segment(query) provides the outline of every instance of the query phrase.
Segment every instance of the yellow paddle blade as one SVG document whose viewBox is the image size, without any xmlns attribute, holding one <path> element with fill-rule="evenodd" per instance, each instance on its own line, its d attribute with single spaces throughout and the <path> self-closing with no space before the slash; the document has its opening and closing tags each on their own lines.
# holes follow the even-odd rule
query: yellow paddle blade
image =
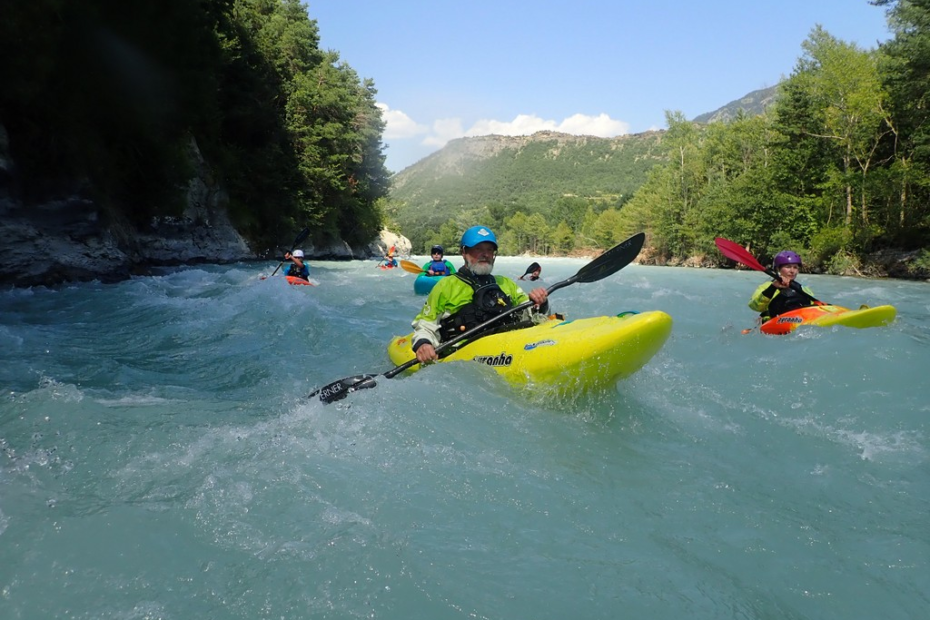
<svg viewBox="0 0 930 620">
<path fill-rule="evenodd" d="M 408 260 L 401 260 L 400 265 L 404 270 L 411 273 L 420 274 L 424 273 L 424 270 L 419 266 L 412 262 Z"/>
</svg>

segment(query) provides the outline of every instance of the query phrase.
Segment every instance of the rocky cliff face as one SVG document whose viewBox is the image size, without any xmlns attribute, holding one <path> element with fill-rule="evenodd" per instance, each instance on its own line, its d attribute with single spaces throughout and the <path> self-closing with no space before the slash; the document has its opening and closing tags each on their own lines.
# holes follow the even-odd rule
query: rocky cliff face
<svg viewBox="0 0 930 620">
<path fill-rule="evenodd" d="M 15 163 L 10 159 L 6 131 L 0 126 L 0 275 L 0 283 L 16 286 L 54 285 L 70 281 L 118 281 L 135 274 L 145 274 L 150 267 L 203 263 L 225 263 L 257 259 L 256 254 L 232 225 L 227 214 L 228 195 L 215 182 L 194 141 L 190 144 L 190 155 L 196 166 L 196 176 L 189 181 L 185 211 L 181 217 L 155 219 L 142 231 L 119 217 L 104 213 L 78 185 L 58 198 L 45 200 L 40 204 L 28 204 L 16 197 L 11 189 L 15 181 Z M 384 230 L 367 248 L 353 249 L 344 243 L 318 248 L 311 246 L 303 248 L 309 258 L 344 259 L 382 257 L 393 244 L 402 255 L 410 252 L 410 241 Z"/>
<path fill-rule="evenodd" d="M 208 168 L 195 144 L 191 141 L 191 156 L 197 167 L 197 174 L 189 183 L 185 213 L 181 218 L 165 218 L 153 221 L 146 230 L 139 230 L 122 219 L 102 211 L 77 183 L 68 191 L 38 204 L 23 202 L 11 189 L 15 181 L 15 163 L 11 160 L 5 131 L 0 128 L 0 254 L 0 282 L 17 286 L 52 285 L 68 281 L 97 279 L 108 282 L 123 279 L 135 273 L 144 273 L 149 266 L 185 264 L 200 262 L 227 262 L 254 258 L 254 254 L 226 217 L 226 195 L 211 179 Z"/>
</svg>

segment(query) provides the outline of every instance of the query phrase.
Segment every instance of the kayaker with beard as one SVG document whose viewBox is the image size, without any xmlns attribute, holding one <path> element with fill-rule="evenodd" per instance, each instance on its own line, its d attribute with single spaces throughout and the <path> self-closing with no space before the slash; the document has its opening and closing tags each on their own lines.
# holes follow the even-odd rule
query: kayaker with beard
<svg viewBox="0 0 930 620">
<path fill-rule="evenodd" d="M 780 278 L 759 286 L 752 296 L 748 304 L 751 309 L 760 313 L 761 319 L 765 321 L 789 311 L 814 305 L 813 293 L 796 281 L 802 264 L 800 256 L 793 251 L 785 250 L 777 254 L 773 261 L 773 270 L 777 272 Z"/>
<path fill-rule="evenodd" d="M 450 339 L 521 303 L 532 300 L 537 306 L 507 317 L 492 328 L 523 322 L 528 324 L 544 320 L 548 311 L 547 289 L 540 287 L 527 294 L 512 280 L 504 276 L 492 275 L 498 247 L 495 235 L 488 227 L 475 226 L 465 231 L 460 244 L 464 266 L 452 276 L 444 278 L 433 287 L 421 310 L 412 323 L 414 330 L 412 347 L 420 364 L 439 359 L 435 349 L 442 342 Z"/>
</svg>

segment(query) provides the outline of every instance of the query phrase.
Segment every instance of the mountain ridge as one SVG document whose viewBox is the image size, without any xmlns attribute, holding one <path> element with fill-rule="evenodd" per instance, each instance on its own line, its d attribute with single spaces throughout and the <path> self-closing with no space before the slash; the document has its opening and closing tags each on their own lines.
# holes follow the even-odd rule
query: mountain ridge
<svg viewBox="0 0 930 620">
<path fill-rule="evenodd" d="M 393 177 L 390 197 L 393 211 L 391 215 L 403 233 L 418 248 L 428 243 L 427 237 L 452 220 L 459 227 L 458 219 L 473 218 L 494 226 L 501 221 L 491 221 L 489 209 L 495 208 L 502 218 L 520 212 L 548 217 L 559 200 L 566 197 L 580 197 L 597 203 L 599 210 L 622 204 L 645 180 L 649 170 L 666 156 L 660 144 L 665 132 L 653 131 L 607 138 L 543 131 L 527 136 L 509 136 L 491 135 L 458 139 Z"/>
<path fill-rule="evenodd" d="M 560 200 L 569 197 L 587 200 L 596 214 L 608 208 L 620 208 L 646 180 L 650 169 L 668 159 L 662 144 L 665 129 L 606 138 L 589 135 L 577 135 L 548 130 L 517 136 L 493 134 L 453 139 L 442 148 L 392 176 L 390 215 L 416 248 L 429 244 L 443 226 L 462 227 L 468 217 L 495 226 L 519 212 L 556 219 L 555 206 Z M 697 116 L 692 122 L 727 122 L 741 114 L 760 114 L 775 100 L 777 86 L 752 92 L 713 111 Z"/>
<path fill-rule="evenodd" d="M 692 122 L 704 124 L 715 122 L 725 122 L 735 119 L 740 112 L 751 116 L 760 115 L 775 102 L 778 92 L 778 84 L 751 92 L 738 99 L 734 100 L 711 112 L 704 113 L 693 118 Z"/>
</svg>

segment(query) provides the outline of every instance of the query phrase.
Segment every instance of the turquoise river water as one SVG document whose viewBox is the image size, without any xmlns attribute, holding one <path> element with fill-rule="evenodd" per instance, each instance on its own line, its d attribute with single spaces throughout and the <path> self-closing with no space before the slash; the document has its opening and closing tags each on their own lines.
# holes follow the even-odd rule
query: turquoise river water
<svg viewBox="0 0 930 620">
<path fill-rule="evenodd" d="M 779 337 L 740 333 L 756 318 L 745 304 L 763 273 L 631 266 L 602 281 L 565 287 L 551 295 L 553 309 L 573 318 L 659 309 L 676 320 L 670 339 L 650 364 L 606 393 L 546 402 L 519 394 L 485 365 L 439 364 L 327 405 L 305 397 L 313 389 L 345 376 L 391 369 L 384 347 L 393 335 L 405 333 L 424 298 L 413 295 L 413 275 L 358 261 L 312 264 L 315 287 L 287 286 L 281 277 L 262 280 L 275 263 L 189 267 L 118 283 L 0 291 L 0 619 L 280 619 L 644 619 L 897 620 L 925 618 L 930 603 L 930 284 L 801 275 L 819 298 L 844 306 L 894 304 L 899 316 L 891 326 L 869 329 L 819 328 Z M 581 259 L 541 260 L 545 285 L 566 279 L 587 262 Z M 496 272 L 518 277 L 532 259 L 500 258 Z"/>
</svg>

